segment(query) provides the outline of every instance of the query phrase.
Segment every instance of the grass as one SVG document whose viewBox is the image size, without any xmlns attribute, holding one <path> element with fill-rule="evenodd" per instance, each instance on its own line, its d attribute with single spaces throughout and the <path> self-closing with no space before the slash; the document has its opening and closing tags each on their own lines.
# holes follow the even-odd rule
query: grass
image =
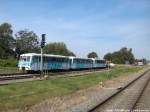
<svg viewBox="0 0 150 112">
<path fill-rule="evenodd" d="M 19 73 L 20 72 L 17 67 L 0 67 L 0 74 L 4 74 L 15 73 Z"/>
<path fill-rule="evenodd" d="M 44 100 L 52 97 L 65 95 L 76 91 L 80 89 L 86 88 L 99 83 L 100 81 L 104 81 L 109 79 L 123 75 L 127 75 L 133 73 L 134 73 L 142 69 L 141 67 L 117 67 L 113 69 L 109 72 L 109 73 L 105 71 L 106 72 L 87 74 L 89 75 L 74 77 L 62 78 L 50 79 L 52 80 L 35 81 L 19 83 L 15 83 L 10 85 L 2 86 L 0 88 L 0 111 L 10 109 L 17 109 L 15 108 L 23 109 L 27 107 L 29 107 L 35 104 Z"/>
<path fill-rule="evenodd" d="M 8 58 L 10 59 L 0 59 L 0 74 L 4 74 L 3 73 L 5 74 L 10 73 L 18 73 L 19 72 L 17 68 L 17 60 L 12 58 Z"/>
<path fill-rule="evenodd" d="M 8 58 L 10 59 L 0 59 L 0 67 L 16 67 L 17 65 L 17 60 L 13 58 Z"/>
</svg>

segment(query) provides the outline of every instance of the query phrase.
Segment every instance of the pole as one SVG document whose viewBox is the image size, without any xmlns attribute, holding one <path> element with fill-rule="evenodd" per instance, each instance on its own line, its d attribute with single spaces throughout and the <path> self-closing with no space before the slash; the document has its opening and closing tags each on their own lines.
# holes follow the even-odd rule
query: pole
<svg viewBox="0 0 150 112">
<path fill-rule="evenodd" d="M 43 75 L 43 48 L 41 46 L 41 62 L 40 66 L 41 74 L 41 78 Z"/>
<path fill-rule="evenodd" d="M 107 62 L 108 66 L 107 69 L 108 67 L 108 74 L 107 75 L 109 79 L 110 74 L 109 74 L 110 62 L 109 61 Z"/>
<path fill-rule="evenodd" d="M 41 63 L 40 67 L 41 73 L 41 78 L 43 75 L 43 48 L 45 45 L 45 34 L 42 34 L 41 45 Z"/>
</svg>

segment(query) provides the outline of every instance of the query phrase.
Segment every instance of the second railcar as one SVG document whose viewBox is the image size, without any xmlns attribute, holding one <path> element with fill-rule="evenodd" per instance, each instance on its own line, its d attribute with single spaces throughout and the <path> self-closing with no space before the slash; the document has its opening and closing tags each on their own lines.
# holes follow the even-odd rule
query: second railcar
<svg viewBox="0 0 150 112">
<path fill-rule="evenodd" d="M 70 57 L 71 63 L 71 67 L 70 65 L 71 69 L 91 69 L 93 66 L 93 60 L 92 59 L 82 58 Z"/>
</svg>

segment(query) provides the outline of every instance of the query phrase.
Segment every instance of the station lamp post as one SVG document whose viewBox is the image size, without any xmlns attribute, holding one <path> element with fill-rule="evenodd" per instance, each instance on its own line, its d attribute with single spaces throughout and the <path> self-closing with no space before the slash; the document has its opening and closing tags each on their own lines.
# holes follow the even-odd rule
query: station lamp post
<svg viewBox="0 0 150 112">
<path fill-rule="evenodd" d="M 47 34 L 42 34 L 41 45 L 41 65 L 40 63 L 41 76 L 42 78 L 43 72 L 43 47 L 44 47 L 46 42 L 45 41 L 45 35 Z"/>
</svg>

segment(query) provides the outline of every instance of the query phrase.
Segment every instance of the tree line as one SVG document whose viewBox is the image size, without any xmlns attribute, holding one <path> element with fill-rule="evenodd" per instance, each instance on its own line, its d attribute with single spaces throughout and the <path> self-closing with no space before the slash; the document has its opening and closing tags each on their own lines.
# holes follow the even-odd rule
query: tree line
<svg viewBox="0 0 150 112">
<path fill-rule="evenodd" d="M 130 47 L 129 49 L 125 47 L 122 48 L 118 51 L 116 51 L 112 53 L 108 53 L 104 56 L 104 60 L 105 59 L 114 63 L 121 64 L 133 64 L 135 59 L 133 52 L 132 54 L 132 50 Z"/>
<path fill-rule="evenodd" d="M 7 23 L 4 23 L 0 25 L 0 57 L 1 59 L 5 58 L 5 59 L 13 56 L 15 57 L 19 57 L 20 54 L 27 53 L 40 53 L 40 40 L 36 33 L 27 29 L 22 30 L 18 31 L 13 37 L 13 32 L 11 24 Z M 59 55 L 71 56 L 75 56 L 75 54 L 71 51 L 69 50 L 65 44 L 66 43 L 60 42 L 56 42 L 52 43 L 47 43 L 43 50 L 44 52 L 45 53 Z"/>
<path fill-rule="evenodd" d="M 12 25 L 8 23 L 2 23 L 4 24 L 0 24 L 0 59 L 6 59 L 13 56 L 16 58 L 18 58 L 20 54 L 27 53 L 40 53 L 40 40 L 36 33 L 27 29 L 21 30 L 16 33 L 13 35 Z M 112 53 L 107 53 L 103 58 L 114 63 L 116 63 L 123 64 L 127 62 L 131 64 L 134 62 L 135 58 L 131 48 L 129 49 L 125 47 L 124 47 L 117 51 L 116 51 Z M 68 49 L 65 43 L 61 42 L 55 42 L 51 43 L 47 43 L 45 47 L 43 49 L 44 53 L 49 54 L 61 55 L 68 56 L 76 56 L 75 53 L 74 53 Z M 96 52 L 92 51 L 93 52 L 88 53 L 87 56 L 89 58 L 98 58 L 98 54 Z"/>
</svg>

